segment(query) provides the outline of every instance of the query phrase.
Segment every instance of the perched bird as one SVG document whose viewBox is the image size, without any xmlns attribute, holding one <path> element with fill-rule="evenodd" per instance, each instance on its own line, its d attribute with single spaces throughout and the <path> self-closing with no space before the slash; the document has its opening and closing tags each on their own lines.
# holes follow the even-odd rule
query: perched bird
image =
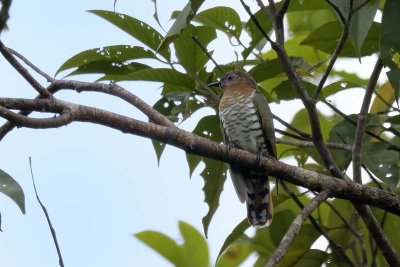
<svg viewBox="0 0 400 267">
<path fill-rule="evenodd" d="M 258 157 L 265 156 L 270 156 L 276 158 L 276 145 L 273 122 L 273 117 L 268 104 L 265 98 L 258 90 L 257 84 L 253 78 L 245 72 L 239 71 L 232 71 L 224 75 L 220 81 L 209 85 L 212 86 L 219 86 L 222 91 L 222 97 L 219 104 L 219 115 L 225 144 L 231 147 L 243 149 L 258 155 Z M 269 226 L 272 221 L 273 206 L 268 178 L 268 173 L 243 168 L 238 166 L 230 165 L 229 168 L 234 187 L 241 202 L 246 202 L 247 206 L 247 214 L 249 223 L 254 226 Z"/>
</svg>

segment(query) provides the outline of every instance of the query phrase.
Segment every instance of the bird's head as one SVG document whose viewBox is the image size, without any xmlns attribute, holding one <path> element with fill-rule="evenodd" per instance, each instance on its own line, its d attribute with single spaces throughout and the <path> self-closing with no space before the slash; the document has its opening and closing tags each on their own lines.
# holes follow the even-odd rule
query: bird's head
<svg viewBox="0 0 400 267">
<path fill-rule="evenodd" d="M 227 73 L 222 77 L 220 81 L 209 84 L 209 86 L 219 86 L 223 93 L 231 88 L 249 87 L 253 88 L 257 91 L 257 84 L 255 80 L 248 74 L 246 72 L 240 71 L 232 71 Z"/>
</svg>

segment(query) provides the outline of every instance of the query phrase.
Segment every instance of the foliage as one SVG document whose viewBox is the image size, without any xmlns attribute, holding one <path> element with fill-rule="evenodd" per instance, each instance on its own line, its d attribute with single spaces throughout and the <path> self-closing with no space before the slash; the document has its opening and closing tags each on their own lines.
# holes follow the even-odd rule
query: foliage
<svg viewBox="0 0 400 267">
<path fill-rule="evenodd" d="M 225 71 L 237 68 L 246 69 L 259 84 L 261 91 L 270 102 L 298 101 L 299 97 L 294 91 L 285 73 L 285 69 L 276 53 L 267 45 L 267 41 L 252 19 L 245 19 L 233 8 L 218 6 L 199 11 L 204 1 L 189 1 L 181 12 L 175 11 L 171 17 L 175 21 L 169 31 L 163 35 L 146 23 L 128 15 L 109 11 L 96 10 L 91 12 L 131 35 L 140 45 L 115 45 L 83 51 L 66 61 L 57 72 L 70 70 L 69 75 L 92 73 L 102 74 L 99 80 L 124 81 L 136 81 L 140 80 L 161 82 L 163 89 L 160 98 L 153 107 L 177 124 L 191 118 L 192 114 L 205 107 L 214 108 L 215 114 L 201 119 L 193 132 L 218 142 L 222 141 L 218 119 L 218 108 L 219 92 L 206 85 L 222 75 L 217 69 L 211 69 L 209 59 L 201 48 L 192 40 L 195 36 L 206 49 L 222 33 L 229 37 L 232 51 L 239 51 L 241 56 L 220 67 Z M 310 95 L 314 93 L 338 45 L 338 40 L 348 31 L 348 37 L 338 55 L 338 60 L 359 59 L 362 63 L 363 57 L 381 54 L 383 62 L 388 69 L 386 82 L 377 86 L 367 120 L 363 149 L 363 165 L 373 182 L 370 186 L 380 186 L 387 190 L 398 191 L 400 183 L 400 111 L 395 105 L 399 98 L 400 82 L 400 46 L 398 20 L 400 9 L 399 1 L 387 0 L 383 8 L 380 1 L 331 1 L 332 5 L 320 0 L 292 1 L 287 11 L 287 36 L 285 48 L 296 71 L 302 75 L 307 90 Z M 256 266 L 263 266 L 276 248 L 299 210 L 288 193 L 282 193 L 275 208 L 274 222 L 269 228 L 257 230 L 253 237 L 244 233 L 248 226 L 246 221 L 242 221 L 227 238 L 217 261 L 217 266 L 237 266 L 255 251 L 257 258 Z M 359 263 L 362 252 L 366 252 L 368 262 L 374 261 L 378 267 L 386 265 L 381 253 L 376 253 L 365 225 L 361 223 L 351 203 L 337 199 L 321 205 L 313 215 L 327 235 L 355 265 Z M 179 227 L 185 243 L 179 244 L 161 233 L 146 231 L 135 235 L 176 266 L 186 266 L 195 262 L 200 266 L 208 266 L 210 261 L 204 238 L 195 230 L 181 221 Z M 314 229 L 310 223 L 305 223 L 278 266 L 320 266 L 323 262 L 328 266 L 348 266 L 329 243 L 329 249 L 311 249 L 312 244 L 323 234 Z M 187 161 L 191 175 L 202 161 L 204 165 L 201 175 L 205 183 L 203 190 L 209 209 L 203 220 L 205 235 L 216 211 L 227 174 L 225 163 L 187 154 Z M 330 143 L 353 145 L 358 114 L 346 115 L 337 111 L 334 115 L 319 114 L 323 137 Z M 316 170 L 322 173 L 329 173 L 313 147 L 291 145 L 284 142 L 292 139 L 305 140 L 295 130 L 279 127 L 286 134 L 278 146 L 279 158 L 295 158 L 299 166 Z M 322 104 L 329 104 L 329 98 L 341 92 L 358 88 L 366 88 L 368 81 L 355 74 L 333 68 L 316 101 Z M 399 239 L 394 231 L 400 224 L 400 218 L 376 210 L 377 218 L 381 220 L 394 248 L 400 250 Z M 306 110 L 300 110 L 288 124 L 311 136 L 311 127 Z M 340 169 L 345 173 L 351 161 L 351 151 L 331 148 L 330 152 Z M 253 14 L 265 32 L 272 34 L 272 24 L 261 9 Z M 344 20 L 350 16 L 350 2 L 360 7 L 353 15 L 348 28 Z M 162 157 L 165 145 L 158 142 L 153 142 L 158 159 Z M 311 195 L 303 193 L 299 198 L 304 206 L 310 201 Z M 383 14 L 381 21 L 374 21 L 376 11 Z M 291 190 L 296 194 L 300 194 L 298 188 L 291 186 Z"/>
</svg>

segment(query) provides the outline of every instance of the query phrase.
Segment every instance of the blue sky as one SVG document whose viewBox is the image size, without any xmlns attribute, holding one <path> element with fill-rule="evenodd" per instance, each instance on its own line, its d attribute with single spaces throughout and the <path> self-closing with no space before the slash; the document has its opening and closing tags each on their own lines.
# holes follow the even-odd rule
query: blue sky
<svg viewBox="0 0 400 267">
<path fill-rule="evenodd" d="M 161 231 L 180 241 L 177 226 L 178 220 L 186 221 L 202 231 L 201 219 L 207 212 L 202 191 L 203 183 L 198 168 L 190 180 L 184 152 L 168 146 L 159 166 L 149 140 L 108 129 L 102 126 L 79 123 L 74 123 L 66 127 L 46 130 L 15 129 L 0 142 L 0 168 L 10 174 L 21 184 L 26 196 L 26 215 L 22 215 L 16 205 L 6 197 L 0 194 L 0 207 L 3 233 L 0 233 L 0 257 L 2 266 L 12 267 L 29 266 L 57 266 L 58 259 L 45 218 L 35 198 L 30 175 L 28 157 L 32 157 L 36 184 L 41 198 L 48 210 L 56 231 L 66 266 L 171 266 L 166 261 L 133 237 L 134 233 L 149 229 Z M 84 11 L 94 9 L 113 10 L 113 0 L 82 1 L 77 0 L 61 1 L 42 0 L 30 1 L 13 0 L 9 31 L 2 34 L 2 41 L 8 46 L 18 51 L 50 75 L 54 75 L 59 66 L 70 57 L 82 50 L 116 44 L 141 45 L 123 32 L 101 19 Z M 245 216 L 245 206 L 240 203 L 229 180 L 220 200 L 220 206 L 209 229 L 209 240 L 211 255 L 214 260 L 225 238 Z M 62 99 L 103 108 L 140 119 L 147 120 L 140 112 L 118 99 L 92 93 L 63 92 L 56 96 Z M 4 59 L 0 57 L 1 96 L 32 98 L 37 93 L 16 73 Z M 154 11 L 152 0 L 131 1 L 118 0 L 116 10 L 145 21 L 156 28 L 158 27 L 152 16 Z M 155 103 L 160 93 L 159 84 L 153 83 L 138 82 L 121 84 L 150 104 Z M 160 20 L 167 30 L 170 26 L 169 17 L 173 10 L 182 8 L 187 2 L 181 1 L 158 1 Z M 293 104 L 282 103 L 279 107 L 272 104 L 272 110 L 287 120 L 294 114 Z M 193 129 L 196 121 L 210 111 L 204 110 L 179 127 L 189 130 Z M 221 62 L 234 59 L 234 52 L 216 53 L 216 58 Z M 207 1 L 203 9 L 218 4 L 231 5 L 232 1 Z M 225 37 L 221 36 L 221 44 L 215 44 L 215 48 L 224 51 Z M 80 76 L 71 78 L 92 81 L 95 76 Z M 35 76 L 45 85 L 45 81 L 41 77 Z M 358 106 L 353 103 L 355 113 Z"/>
<path fill-rule="evenodd" d="M 27 215 L 22 215 L 16 205 L 6 197 L 0 195 L 0 210 L 2 214 L 2 228 L 4 232 L 0 234 L 0 255 L 2 266 L 12 267 L 27 266 L 56 266 L 58 261 L 56 253 L 45 218 L 35 198 L 29 171 L 28 157 L 32 156 L 34 172 L 39 193 L 49 212 L 57 234 L 66 266 L 170 266 L 167 262 L 133 237 L 134 233 L 150 229 L 161 231 L 179 240 L 177 225 L 178 220 L 186 221 L 202 231 L 201 220 L 207 210 L 201 188 L 203 184 L 198 169 L 190 180 L 184 153 L 168 146 L 158 168 L 150 140 L 125 134 L 100 126 L 81 123 L 74 123 L 66 127 L 46 130 L 15 129 L 0 142 L 0 167 L 16 179 L 25 191 Z M 59 66 L 67 59 L 82 50 L 116 44 L 140 44 L 107 22 L 84 11 L 94 9 L 113 10 L 113 0 L 85 1 L 52 1 L 48 0 L 28 1 L 15 1 L 12 6 L 8 32 L 3 33 L 2 40 L 6 45 L 21 53 L 50 75 L 54 75 Z M 231 185 L 227 183 L 220 207 L 209 230 L 209 239 L 214 260 L 224 239 L 235 225 L 245 217 L 245 207 L 240 204 Z M 65 92 L 56 96 L 62 99 L 100 107 L 145 120 L 144 116 L 120 100 L 96 94 Z M 2 96 L 30 98 L 37 94 L 1 57 L 0 62 L 0 75 L 3 85 L 0 90 Z M 153 16 L 153 5 L 150 0 L 132 1 L 119 0 L 116 10 L 145 21 L 157 28 Z M 122 84 L 150 104 L 155 103 L 160 92 L 159 84 L 138 82 Z M 168 1 L 168 5 L 159 0 L 160 20 L 168 29 L 170 13 L 175 9 L 181 9 L 186 1 Z M 180 126 L 190 130 L 206 111 Z M 90 81 L 95 80 L 92 75 L 72 78 Z M 41 77 L 36 76 L 43 84 L 47 84 Z"/>
</svg>

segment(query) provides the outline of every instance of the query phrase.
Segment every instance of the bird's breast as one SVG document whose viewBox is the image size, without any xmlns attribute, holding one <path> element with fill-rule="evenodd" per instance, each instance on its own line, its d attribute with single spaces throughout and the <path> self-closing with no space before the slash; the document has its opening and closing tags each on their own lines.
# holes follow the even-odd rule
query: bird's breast
<svg viewBox="0 0 400 267">
<path fill-rule="evenodd" d="M 225 133 L 227 141 L 231 145 L 248 151 L 254 153 L 258 153 L 265 149 L 265 141 L 258 113 L 253 100 L 253 96 L 241 99 L 236 99 L 236 101 L 231 101 L 231 105 L 220 105 L 220 117 L 223 129 Z M 225 99 L 221 99 L 222 102 Z"/>
</svg>

